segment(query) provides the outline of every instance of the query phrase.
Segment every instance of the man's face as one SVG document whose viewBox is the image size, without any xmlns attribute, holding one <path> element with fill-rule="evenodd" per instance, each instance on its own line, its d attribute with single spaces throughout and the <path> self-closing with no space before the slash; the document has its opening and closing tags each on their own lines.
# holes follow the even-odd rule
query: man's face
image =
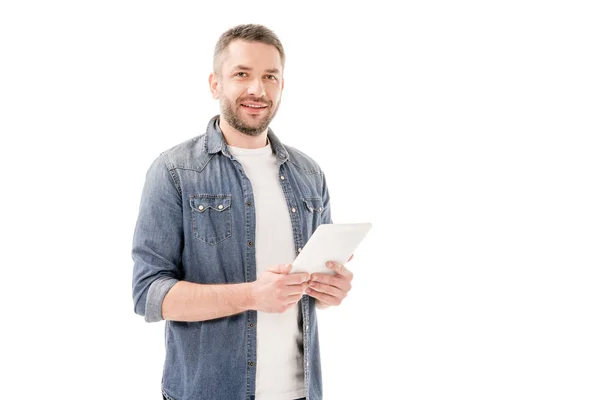
<svg viewBox="0 0 600 400">
<path fill-rule="evenodd" d="M 247 135 L 258 136 L 267 129 L 271 121 L 275 116 L 279 106 L 283 84 L 281 59 L 277 47 L 256 42 L 248 42 L 240 40 L 232 41 L 221 56 L 221 68 L 219 76 L 211 75 L 211 89 L 214 97 L 220 100 L 221 114 L 232 127 Z"/>
</svg>

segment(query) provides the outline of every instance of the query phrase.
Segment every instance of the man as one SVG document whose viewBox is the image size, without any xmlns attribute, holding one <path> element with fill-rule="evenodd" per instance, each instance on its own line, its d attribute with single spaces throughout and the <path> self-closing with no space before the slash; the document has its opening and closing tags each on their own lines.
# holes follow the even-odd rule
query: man
<svg viewBox="0 0 600 400">
<path fill-rule="evenodd" d="M 166 356 L 162 384 L 163 398 L 172 400 L 223 399 L 289 400 L 301 398 L 322 399 L 322 391 L 316 309 L 340 304 L 351 288 L 352 273 L 341 264 L 333 263 L 334 275 L 301 273 L 290 274 L 291 263 L 318 225 L 331 222 L 328 190 L 323 172 L 313 160 L 296 149 L 283 145 L 268 126 L 278 109 L 284 84 L 283 76 L 285 57 L 281 42 L 272 31 L 261 25 L 241 25 L 228 30 L 219 39 L 214 52 L 214 70 L 209 79 L 212 96 L 220 102 L 220 114 L 209 122 L 206 133 L 174 147 L 160 155 L 148 169 L 133 241 L 133 296 L 136 312 L 150 322 L 165 320 Z"/>
</svg>

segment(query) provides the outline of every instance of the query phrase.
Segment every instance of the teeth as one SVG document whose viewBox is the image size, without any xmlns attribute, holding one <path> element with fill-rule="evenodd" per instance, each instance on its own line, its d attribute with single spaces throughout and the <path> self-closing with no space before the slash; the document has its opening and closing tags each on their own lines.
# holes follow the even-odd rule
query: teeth
<svg viewBox="0 0 600 400">
<path fill-rule="evenodd" d="M 243 104 L 245 105 L 243 106 L 254 108 L 263 108 L 267 106 L 250 105 Z"/>
</svg>

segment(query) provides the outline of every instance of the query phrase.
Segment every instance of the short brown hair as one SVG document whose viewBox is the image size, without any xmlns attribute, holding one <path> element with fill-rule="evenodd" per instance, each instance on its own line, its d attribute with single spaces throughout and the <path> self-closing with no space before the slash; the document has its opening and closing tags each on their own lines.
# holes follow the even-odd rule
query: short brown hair
<svg viewBox="0 0 600 400">
<path fill-rule="evenodd" d="M 215 73 L 220 74 L 221 64 L 221 55 L 223 52 L 231 42 L 238 39 L 250 42 L 259 42 L 276 47 L 280 55 L 282 66 L 283 67 L 285 63 L 285 55 L 282 43 L 274 32 L 265 26 L 256 24 L 245 24 L 236 26 L 228 30 L 221 35 L 215 47 L 213 58 L 213 68 Z"/>
</svg>

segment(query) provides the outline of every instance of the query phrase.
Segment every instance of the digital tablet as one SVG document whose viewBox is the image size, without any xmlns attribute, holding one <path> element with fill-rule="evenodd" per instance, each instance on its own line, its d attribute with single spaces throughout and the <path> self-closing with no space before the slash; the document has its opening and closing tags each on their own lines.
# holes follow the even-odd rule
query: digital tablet
<svg viewBox="0 0 600 400">
<path fill-rule="evenodd" d="M 334 274 L 335 272 L 325 266 L 327 261 L 335 261 L 342 264 L 345 264 L 371 228 L 372 223 L 352 223 L 350 224 L 322 224 L 318 226 L 296 258 L 292 263 L 291 273 L 305 272 L 312 273 L 318 272 L 323 273 Z"/>
</svg>

